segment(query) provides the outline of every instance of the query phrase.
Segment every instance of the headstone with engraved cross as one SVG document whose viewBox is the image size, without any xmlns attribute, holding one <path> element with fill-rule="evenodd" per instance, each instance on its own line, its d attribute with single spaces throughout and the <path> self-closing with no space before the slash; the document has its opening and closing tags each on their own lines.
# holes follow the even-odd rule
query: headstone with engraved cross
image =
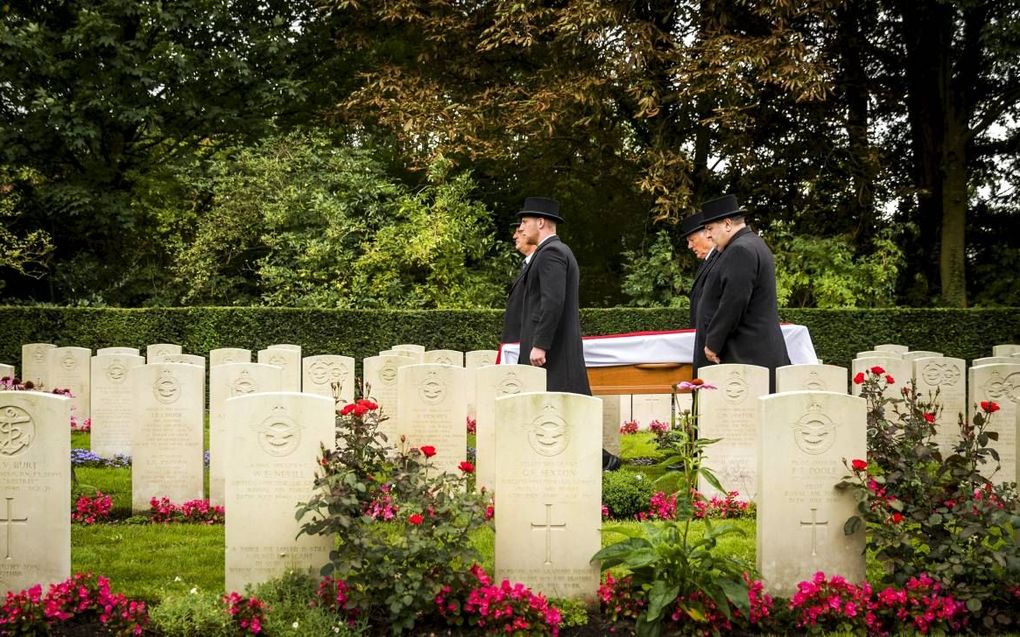
<svg viewBox="0 0 1020 637">
<path fill-rule="evenodd" d="M 494 490 L 496 469 L 496 432 L 497 424 L 495 410 L 495 401 L 501 397 L 529 392 L 540 392 L 546 390 L 546 372 L 545 368 L 522 365 L 492 365 L 467 371 L 474 378 L 476 413 L 476 490 L 486 489 L 490 492 Z"/>
<path fill-rule="evenodd" d="M 70 399 L 47 393 L 31 391 L 0 391 L 0 555 L 0 592 L 17 591 L 36 584 L 45 586 L 64 580 L 70 576 L 71 561 L 70 540 L 71 473 L 70 460 Z"/>
<path fill-rule="evenodd" d="M 224 468 L 230 449 L 228 444 L 230 423 L 226 416 L 226 402 L 229 398 L 256 393 L 277 392 L 282 391 L 283 381 L 283 370 L 277 366 L 246 362 L 218 365 L 210 369 L 209 406 L 209 497 L 211 505 L 224 505 Z"/>
<path fill-rule="evenodd" d="M 1020 364 L 998 364 L 970 367 L 968 376 L 969 406 L 968 421 L 973 423 L 975 413 L 982 410 L 981 402 L 995 402 L 999 410 L 991 413 L 986 431 L 998 433 L 998 440 L 989 442 L 989 446 L 997 450 L 1001 467 L 997 471 L 994 459 L 979 468 L 982 474 L 996 483 L 1007 482 L 1015 479 L 1017 462 L 1017 435 L 1016 424 L 1020 401 Z"/>
<path fill-rule="evenodd" d="M 495 574 L 497 582 L 504 579 L 523 584 L 550 597 L 593 600 L 599 584 L 599 567 L 590 559 L 601 548 L 601 402 L 598 398 L 570 393 L 538 392 L 512 395 L 496 399 L 496 466 L 495 489 L 499 495 L 495 513 L 496 538 L 495 553 Z"/>
<path fill-rule="evenodd" d="M 796 591 L 798 582 L 808 580 L 817 572 L 841 575 L 852 582 L 864 580 L 865 572 L 863 527 L 851 535 L 844 534 L 844 523 L 857 513 L 854 494 L 835 487 L 848 472 L 843 460 L 865 459 L 867 452 L 866 400 L 843 393 L 806 391 L 771 395 L 758 399 L 761 422 L 768 424 L 760 429 L 758 449 L 757 546 L 757 566 L 769 594 L 789 597 Z"/>
<path fill-rule="evenodd" d="M 700 389 L 698 399 L 698 425 L 699 437 L 720 440 L 706 448 L 704 465 L 713 471 L 726 491 L 737 491 L 741 500 L 754 499 L 757 488 L 757 445 L 759 424 L 756 398 L 769 394 L 769 374 L 766 368 L 752 365 L 732 364 L 718 364 L 699 369 L 699 376 L 707 383 L 718 388 L 713 390 Z M 723 495 L 702 478 L 698 488 L 707 497 Z"/>
</svg>

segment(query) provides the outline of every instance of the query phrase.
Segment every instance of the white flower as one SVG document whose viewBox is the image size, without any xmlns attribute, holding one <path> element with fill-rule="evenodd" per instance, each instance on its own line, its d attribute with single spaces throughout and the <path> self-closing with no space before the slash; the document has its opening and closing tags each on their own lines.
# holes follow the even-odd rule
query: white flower
<svg viewBox="0 0 1020 637">
<path fill-rule="evenodd" d="M 172 581 L 177 582 L 181 582 L 182 580 L 183 579 L 179 576 L 175 576 L 174 580 Z"/>
<path fill-rule="evenodd" d="M 298 622 L 297 620 L 293 622 L 292 627 L 294 629 L 298 629 L 299 627 L 299 620 Z"/>
<path fill-rule="evenodd" d="M 198 594 L 198 588 L 197 586 L 190 589 L 189 594 L 194 595 Z"/>
</svg>

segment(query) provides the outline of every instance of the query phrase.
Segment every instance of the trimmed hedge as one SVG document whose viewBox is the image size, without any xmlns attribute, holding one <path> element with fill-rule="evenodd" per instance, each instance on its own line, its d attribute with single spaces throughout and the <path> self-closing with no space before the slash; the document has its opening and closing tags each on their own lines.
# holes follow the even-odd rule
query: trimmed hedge
<svg viewBox="0 0 1020 637">
<path fill-rule="evenodd" d="M 218 347 L 241 347 L 256 351 L 276 342 L 301 344 L 305 355 L 336 353 L 362 358 L 397 343 L 419 343 L 431 349 L 446 348 L 463 351 L 496 348 L 502 324 L 502 310 L 340 310 L 250 307 L 236 308 L 212 307 L 168 308 L 61 308 L 55 307 L 0 307 L 0 362 L 21 366 L 21 344 L 39 342 L 87 347 L 126 346 L 144 349 L 147 344 L 161 342 L 180 343 L 186 353 L 205 354 Z M 990 355 L 994 344 L 1020 343 L 1020 308 L 972 309 L 934 309 L 896 308 L 830 310 L 808 309 L 783 309 L 782 320 L 808 326 L 818 356 L 828 363 L 847 366 L 855 353 L 885 342 L 907 345 L 912 349 L 926 349 L 969 360 Z M 637 331 L 687 328 L 687 309 L 608 308 L 582 310 L 582 326 L 587 336 Z"/>
</svg>

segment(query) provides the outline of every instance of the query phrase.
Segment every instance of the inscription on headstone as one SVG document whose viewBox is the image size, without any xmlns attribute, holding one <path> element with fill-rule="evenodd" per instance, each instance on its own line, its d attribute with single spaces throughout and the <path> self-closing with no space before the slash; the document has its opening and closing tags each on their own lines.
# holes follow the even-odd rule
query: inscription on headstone
<svg viewBox="0 0 1020 637">
<path fill-rule="evenodd" d="M 942 408 L 934 424 L 935 430 L 934 438 L 944 458 L 948 456 L 960 438 L 959 417 L 967 413 L 966 404 L 967 402 L 965 376 L 966 365 L 964 359 L 941 357 L 915 359 L 913 363 L 915 388 L 922 400 L 935 399 Z"/>
<path fill-rule="evenodd" d="M 431 460 L 433 466 L 439 471 L 457 474 L 459 464 L 466 459 L 467 436 L 466 431 L 467 403 L 464 379 L 466 372 L 463 368 L 447 365 L 424 364 L 399 367 L 397 374 L 399 415 L 398 440 L 401 435 L 406 436 L 408 447 L 435 446 L 436 454 Z"/>
<path fill-rule="evenodd" d="M 129 381 L 129 370 L 145 364 L 145 358 L 139 355 L 114 355 L 97 355 L 91 359 L 91 428 L 90 445 L 92 452 L 106 458 L 111 458 L 117 454 L 132 455 L 132 444 L 136 395 L 133 386 Z"/>
<path fill-rule="evenodd" d="M 329 552 L 335 542 L 332 535 L 298 535 L 301 523 L 294 516 L 297 504 L 311 498 L 320 446 L 332 447 L 334 440 L 334 400 L 321 396 L 286 392 L 252 394 L 228 399 L 226 405 L 227 420 L 231 423 L 229 446 L 232 450 L 225 469 L 226 528 L 225 589 L 234 591 L 278 577 L 290 570 L 316 576 L 329 559 Z"/>
<path fill-rule="evenodd" d="M 1000 410 L 992 414 L 986 431 L 998 432 L 999 439 L 988 444 L 998 451 L 1001 468 L 993 474 L 996 467 L 994 460 L 981 466 L 981 473 L 996 483 L 1015 480 L 1017 461 L 1017 439 L 1016 424 L 1020 394 L 1020 364 L 995 364 L 969 368 L 969 422 L 973 423 L 974 413 L 981 409 L 980 403 L 984 401 L 996 402 Z"/>
<path fill-rule="evenodd" d="M 495 512 L 496 539 L 495 554 L 495 578 L 519 582 L 550 597 L 591 600 L 595 595 L 599 580 L 599 567 L 589 560 L 601 548 L 601 449 L 599 433 L 602 421 L 601 401 L 594 397 L 565 393 L 540 392 L 511 395 L 496 400 L 496 446 L 498 450 L 495 489 L 499 497 Z"/>
<path fill-rule="evenodd" d="M 808 391 L 783 393 L 758 398 L 761 422 L 769 424 L 759 432 L 758 481 L 757 567 L 769 593 L 789 597 L 796 591 L 798 582 L 809 580 L 817 572 L 841 575 L 851 582 L 861 581 L 865 578 L 864 529 L 850 536 L 844 534 L 843 523 L 856 513 L 855 499 L 850 492 L 835 487 L 847 472 L 843 460 L 867 458 L 866 405 L 864 399 L 841 393 Z"/>
<path fill-rule="evenodd" d="M 36 385 L 51 389 L 47 376 L 49 364 L 49 352 L 57 346 L 47 343 L 33 343 L 22 345 L 22 355 L 21 376 L 22 380 L 30 380 Z"/>
</svg>

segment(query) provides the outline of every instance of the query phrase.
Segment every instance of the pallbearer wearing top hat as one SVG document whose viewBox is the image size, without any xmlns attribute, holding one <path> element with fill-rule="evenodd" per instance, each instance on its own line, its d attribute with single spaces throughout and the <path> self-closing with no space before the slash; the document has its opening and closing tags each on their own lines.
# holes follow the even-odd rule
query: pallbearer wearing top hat
<svg viewBox="0 0 1020 637">
<path fill-rule="evenodd" d="M 702 211 L 706 234 L 715 244 L 720 255 L 706 276 L 696 309 L 695 374 L 700 366 L 715 363 L 737 363 L 759 365 L 769 369 L 771 392 L 775 386 L 775 368 L 791 364 L 779 323 L 774 258 L 764 241 L 745 224 L 743 209 L 733 194 L 703 203 Z"/>
<path fill-rule="evenodd" d="M 680 231 L 682 238 L 686 239 L 688 247 L 702 263 L 698 267 L 689 295 L 690 305 L 690 326 L 695 327 L 697 305 L 707 275 L 719 254 L 715 249 L 715 245 L 704 230 L 704 215 L 700 211 L 682 220 Z"/>
<path fill-rule="evenodd" d="M 571 249 L 557 237 L 557 225 L 565 222 L 556 199 L 542 197 L 527 197 L 517 217 L 520 221 L 520 232 L 528 243 L 537 247 L 516 286 L 524 285 L 520 327 L 520 362 L 546 368 L 547 390 L 591 395 L 584 359 L 579 316 L 579 267 Z M 612 470 L 619 466 L 619 459 L 603 451 L 603 468 Z"/>
</svg>

